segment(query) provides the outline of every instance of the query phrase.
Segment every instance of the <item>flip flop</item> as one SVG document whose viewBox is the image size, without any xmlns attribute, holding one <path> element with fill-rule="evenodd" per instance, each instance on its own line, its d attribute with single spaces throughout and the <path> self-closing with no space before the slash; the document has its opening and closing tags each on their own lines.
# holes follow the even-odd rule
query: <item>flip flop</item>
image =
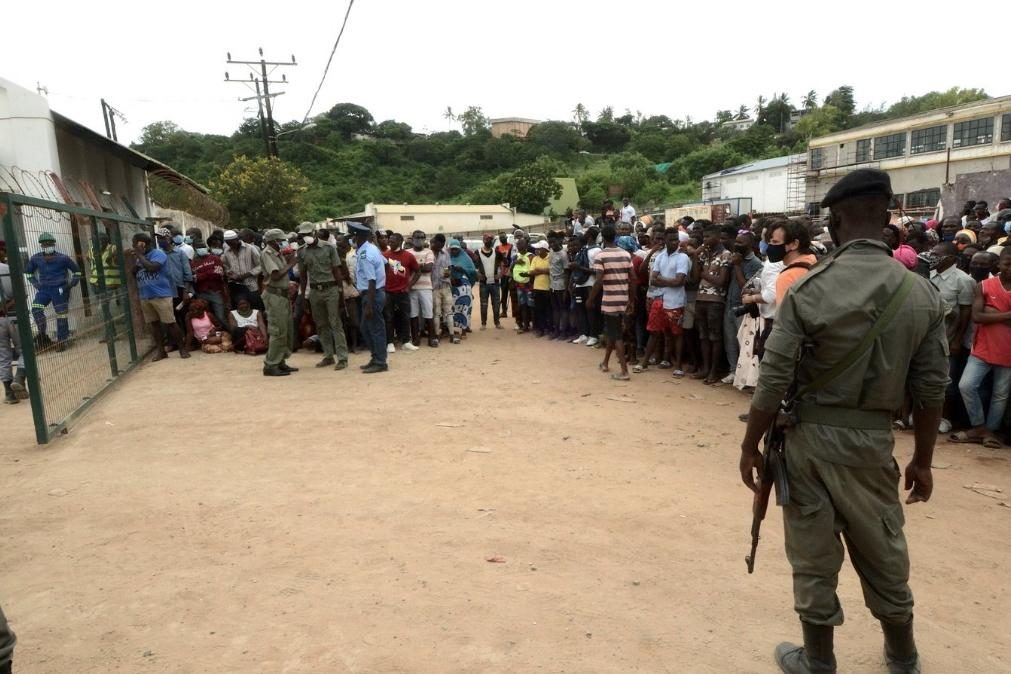
<svg viewBox="0 0 1011 674">
<path fill-rule="evenodd" d="M 971 436 L 965 431 L 959 431 L 948 436 L 948 442 L 958 444 L 983 444 L 983 438 L 978 436 Z"/>
<path fill-rule="evenodd" d="M 664 360 L 659 363 L 657 367 L 659 368 L 657 369 L 668 369 L 672 367 L 672 363 L 668 361 Z"/>
<path fill-rule="evenodd" d="M 605 373 L 609 372 L 609 367 L 605 366 L 603 362 L 601 362 L 598 366 L 598 367 L 600 371 Z"/>
<path fill-rule="evenodd" d="M 1001 442 L 994 436 L 990 436 L 983 439 L 982 444 L 983 448 L 996 449 L 1001 449 L 1003 446 Z"/>
<path fill-rule="evenodd" d="M 631 377 L 627 374 L 617 373 L 611 374 L 611 379 L 617 381 L 629 381 Z"/>
<path fill-rule="evenodd" d="M 679 379 L 684 377 L 686 373 L 682 370 L 674 370 L 671 377 Z"/>
<path fill-rule="evenodd" d="M 640 374 L 645 371 L 646 368 L 641 365 L 636 364 L 638 365 L 633 366 L 632 371 L 633 373 Z"/>
<path fill-rule="evenodd" d="M 707 374 L 696 372 L 690 374 L 690 378 L 694 380 L 707 380 Z M 708 380 L 704 383 L 709 383 Z"/>
</svg>

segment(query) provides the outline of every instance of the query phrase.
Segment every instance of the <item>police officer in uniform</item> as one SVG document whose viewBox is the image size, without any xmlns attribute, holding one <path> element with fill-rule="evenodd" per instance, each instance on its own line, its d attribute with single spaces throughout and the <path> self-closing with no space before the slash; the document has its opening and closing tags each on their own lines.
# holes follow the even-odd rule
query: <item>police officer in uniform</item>
<svg viewBox="0 0 1011 674">
<path fill-rule="evenodd" d="M 829 230 L 837 249 L 794 285 L 784 299 L 765 350 L 740 458 L 740 473 L 747 487 L 757 491 L 763 465 L 759 444 L 793 381 L 797 387 L 793 425 L 786 430 L 785 450 L 790 501 L 783 512 L 787 556 L 792 566 L 795 607 L 803 628 L 804 646 L 783 643 L 774 650 L 778 665 L 786 673 L 836 672 L 832 630 L 843 622 L 843 612 L 835 591 L 845 546 L 861 581 L 866 605 L 883 626 L 887 667 L 891 674 L 920 672 L 913 632 L 913 597 L 908 585 L 909 557 L 903 530 L 904 518 L 898 486 L 902 476 L 892 454 L 891 411 L 901 408 L 906 390 L 913 396 L 915 452 L 905 471 L 906 504 L 927 501 L 932 492 L 931 460 L 948 378 L 947 344 L 942 300 L 927 280 L 894 263 L 880 233 L 889 220 L 890 181 L 886 172 L 862 168 L 847 175 L 830 190 L 820 206 L 831 208 Z M 891 312 L 890 320 L 877 321 Z"/>
<path fill-rule="evenodd" d="M 344 264 L 335 246 L 320 245 L 318 238 L 314 236 L 314 225 L 308 222 L 300 225 L 297 232 L 304 245 L 298 251 L 300 286 L 304 297 L 307 285 L 311 290 L 309 304 L 324 353 L 324 358 L 316 365 L 320 368 L 335 365 L 335 370 L 342 370 L 348 367 L 348 348 L 340 312 L 342 282 L 345 277 Z"/>
<path fill-rule="evenodd" d="M 281 229 L 269 229 L 262 235 L 265 246 L 260 258 L 260 266 L 265 279 L 263 301 L 266 309 L 269 337 L 263 372 L 264 376 L 286 376 L 299 369 L 287 366 L 285 361 L 291 355 L 294 336 L 294 328 L 288 296 L 288 272 L 298 263 L 294 251 L 287 251 L 283 257 L 281 251 L 282 244 L 286 244 L 286 235 Z"/>
</svg>

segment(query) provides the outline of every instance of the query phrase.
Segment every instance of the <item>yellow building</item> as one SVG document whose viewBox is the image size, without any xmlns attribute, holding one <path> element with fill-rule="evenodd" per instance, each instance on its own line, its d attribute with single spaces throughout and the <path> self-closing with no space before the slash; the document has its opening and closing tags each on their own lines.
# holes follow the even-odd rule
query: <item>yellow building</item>
<svg viewBox="0 0 1011 674">
<path fill-rule="evenodd" d="M 546 223 L 545 216 L 515 212 L 508 204 L 486 205 L 437 204 L 431 205 L 405 204 L 398 205 L 368 203 L 363 212 L 337 218 L 342 221 L 351 220 L 367 221 L 375 229 L 390 230 L 407 235 L 420 229 L 430 236 L 436 233 L 451 235 L 478 234 L 487 231 L 497 232 L 514 230 L 513 224 L 525 229 Z"/>
<path fill-rule="evenodd" d="M 811 212 L 832 186 L 847 173 L 858 168 L 873 167 L 886 171 L 890 176 L 896 197 L 892 207 L 913 211 L 930 211 L 937 205 L 944 187 L 953 185 L 959 175 L 1008 170 L 1011 166 L 1011 95 L 927 112 L 903 118 L 871 124 L 827 135 L 811 140 L 809 146 L 806 201 Z"/>
</svg>

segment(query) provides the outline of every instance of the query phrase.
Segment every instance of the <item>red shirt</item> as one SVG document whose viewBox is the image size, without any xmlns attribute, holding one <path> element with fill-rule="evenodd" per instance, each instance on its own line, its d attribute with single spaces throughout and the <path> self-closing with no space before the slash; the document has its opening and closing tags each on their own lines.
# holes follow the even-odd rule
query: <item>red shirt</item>
<svg viewBox="0 0 1011 674">
<path fill-rule="evenodd" d="M 386 285 L 385 289 L 387 293 L 400 293 L 407 292 L 409 283 L 413 275 L 419 268 L 417 259 L 411 251 L 399 250 L 395 252 L 388 249 L 382 253 L 387 260 L 386 271 Z"/>
<path fill-rule="evenodd" d="M 219 256 L 209 254 L 202 257 L 196 255 L 190 263 L 194 279 L 194 286 L 197 293 L 223 292 L 225 284 L 223 262 Z"/>
<path fill-rule="evenodd" d="M 971 354 L 989 364 L 1004 367 L 1011 367 L 1011 349 L 1008 348 L 1011 343 L 1011 326 L 1005 322 L 1000 323 L 977 324 L 972 347 Z M 980 284 L 982 292 L 984 307 L 991 307 L 1000 312 L 1011 312 L 1011 292 L 1005 289 L 999 277 L 992 277 L 985 280 Z"/>
</svg>

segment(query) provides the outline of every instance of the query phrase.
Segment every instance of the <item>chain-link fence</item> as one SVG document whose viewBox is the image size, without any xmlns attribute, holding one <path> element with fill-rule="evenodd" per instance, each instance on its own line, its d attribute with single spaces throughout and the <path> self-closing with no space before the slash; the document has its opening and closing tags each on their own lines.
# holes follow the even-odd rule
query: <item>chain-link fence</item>
<svg viewBox="0 0 1011 674">
<path fill-rule="evenodd" d="M 67 424 L 115 379 L 133 367 L 150 344 L 137 338 L 144 333 L 133 273 L 128 273 L 123 253 L 135 233 L 153 229 L 147 221 L 110 212 L 103 212 L 7 193 L 0 193 L 0 212 L 3 216 L 2 239 L 6 245 L 8 276 L 0 286 L 13 296 L 3 298 L 8 321 L 16 324 L 16 339 L 0 346 L 14 352 L 15 369 L 24 368 L 14 376 L 24 378 L 31 402 L 38 443 L 44 443 L 67 428 Z"/>
</svg>

